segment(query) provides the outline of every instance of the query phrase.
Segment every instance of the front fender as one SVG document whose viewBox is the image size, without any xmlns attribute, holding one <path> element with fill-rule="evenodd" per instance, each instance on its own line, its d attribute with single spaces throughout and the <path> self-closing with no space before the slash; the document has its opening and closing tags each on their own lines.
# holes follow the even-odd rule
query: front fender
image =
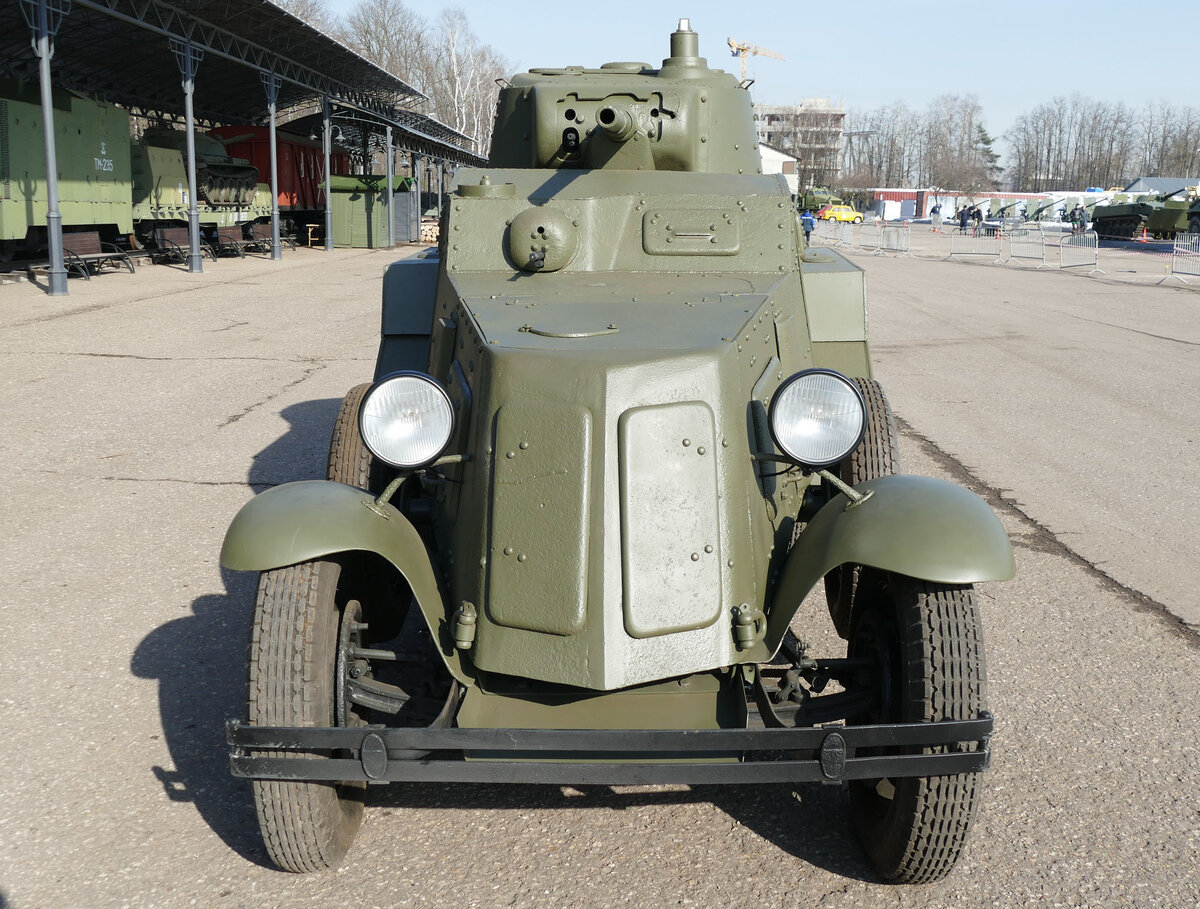
<svg viewBox="0 0 1200 909">
<path fill-rule="evenodd" d="M 440 627 L 448 618 L 433 566 L 423 540 L 408 519 L 390 504 L 375 506 L 375 497 L 366 491 L 331 481 L 301 481 L 270 488 L 246 503 L 232 521 L 224 539 L 220 559 L 222 565 L 233 570 L 269 570 L 348 551 L 367 551 L 376 553 L 393 565 L 406 579 L 436 641 L 441 639 Z M 456 650 L 447 654 L 439 647 L 450 671 L 461 681 L 466 681 Z"/>
<path fill-rule="evenodd" d="M 849 499 L 840 493 L 821 508 L 803 532 L 784 565 L 770 612 L 764 644 L 774 653 L 801 602 L 824 575 L 841 564 L 859 564 L 920 579 L 947 584 L 962 584 L 1009 579 L 1016 573 L 1011 545 L 1002 524 L 985 501 L 967 489 L 935 478 L 912 476 L 887 476 L 864 482 L 855 488 L 860 492 L 875 491 L 870 499 L 848 510 Z"/>
</svg>

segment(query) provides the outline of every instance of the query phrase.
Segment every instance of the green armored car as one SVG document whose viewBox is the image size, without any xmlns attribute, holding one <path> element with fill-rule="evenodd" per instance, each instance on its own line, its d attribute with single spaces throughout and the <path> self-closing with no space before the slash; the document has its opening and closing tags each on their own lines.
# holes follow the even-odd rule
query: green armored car
<svg viewBox="0 0 1200 909">
<path fill-rule="evenodd" d="M 831 251 L 808 249 L 783 177 L 762 174 L 747 89 L 700 58 L 698 35 L 682 20 L 660 68 L 636 62 L 534 70 L 502 84 L 488 166 L 461 170 L 443 211 L 438 253 L 394 263 L 385 274 L 381 340 L 374 380 L 349 392 L 334 427 L 327 479 L 278 485 L 251 500 L 231 523 L 221 557 L 228 569 L 261 571 L 249 656 L 248 717 L 228 723 L 233 773 L 250 779 L 269 856 L 282 868 L 303 872 L 337 866 L 356 832 L 369 784 L 433 781 L 567 784 L 817 782 L 845 786 L 853 825 L 879 875 L 895 882 L 930 882 L 949 872 L 963 846 L 990 754 L 983 643 L 971 585 L 1013 575 L 1012 549 L 997 517 L 974 493 L 935 479 L 896 475 L 896 426 L 869 360 L 862 271 Z M 796 615 L 802 600 L 822 584 L 838 645 L 817 653 Z M 823 823 L 797 808 L 796 824 Z"/>
</svg>

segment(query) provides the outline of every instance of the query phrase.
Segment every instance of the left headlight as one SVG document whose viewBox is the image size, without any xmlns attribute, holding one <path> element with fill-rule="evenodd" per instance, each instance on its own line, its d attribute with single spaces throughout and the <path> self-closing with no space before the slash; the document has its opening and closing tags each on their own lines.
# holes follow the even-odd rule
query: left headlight
<svg viewBox="0 0 1200 909">
<path fill-rule="evenodd" d="M 445 390 L 429 376 L 416 372 L 404 371 L 385 376 L 369 390 L 360 407 L 359 426 L 363 441 L 374 455 L 392 466 L 404 469 L 413 469 L 426 466 L 437 459 L 449 442 L 454 430 L 454 416 L 452 404 Z"/>
<path fill-rule="evenodd" d="M 783 383 L 773 397 L 769 413 L 770 430 L 778 448 L 791 459 L 802 465 L 815 468 L 827 467 L 842 460 L 858 446 L 865 432 L 865 401 L 856 384 L 841 374 L 829 369 L 815 368 L 795 374 Z"/>
</svg>

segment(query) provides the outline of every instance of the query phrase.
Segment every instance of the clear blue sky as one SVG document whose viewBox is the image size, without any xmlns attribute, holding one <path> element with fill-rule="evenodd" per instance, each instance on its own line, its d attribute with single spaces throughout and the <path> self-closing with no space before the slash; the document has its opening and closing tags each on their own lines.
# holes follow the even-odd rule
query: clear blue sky
<svg viewBox="0 0 1200 909">
<path fill-rule="evenodd" d="M 1200 82 L 1195 78 L 1192 53 L 1200 19 L 1200 1 L 1180 0 L 1134 4 L 1095 0 L 988 0 L 845 0 L 781 3 L 702 0 L 586 0 L 582 2 L 517 4 L 471 0 L 454 3 L 405 1 L 409 8 L 432 20 L 446 5 L 462 8 L 473 32 L 507 58 L 515 72 L 537 66 L 594 65 L 616 60 L 643 61 L 657 66 L 668 53 L 668 37 L 680 17 L 690 17 L 709 65 L 738 74 L 738 60 L 728 54 L 727 37 L 776 51 L 788 59 L 749 58 L 748 75 L 756 80 L 751 92 L 756 102 L 785 105 L 806 97 L 826 97 L 852 108 L 871 108 L 897 100 L 921 110 L 940 94 L 977 94 L 990 132 L 999 136 L 1018 115 L 1055 96 L 1075 94 L 1138 105 L 1153 100 L 1200 107 Z M 354 6 L 354 0 L 329 0 L 330 9 L 339 14 Z"/>
</svg>

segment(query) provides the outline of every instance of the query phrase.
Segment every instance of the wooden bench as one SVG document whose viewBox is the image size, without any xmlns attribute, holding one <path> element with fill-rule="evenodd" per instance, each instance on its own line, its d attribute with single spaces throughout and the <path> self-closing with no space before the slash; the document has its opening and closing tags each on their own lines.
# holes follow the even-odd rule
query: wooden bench
<svg viewBox="0 0 1200 909">
<path fill-rule="evenodd" d="M 256 223 L 249 224 L 250 232 L 256 242 L 260 244 L 265 252 L 269 255 L 271 247 L 271 228 L 269 224 L 265 225 Z M 281 230 L 280 237 L 281 247 L 286 245 L 293 251 L 297 248 L 294 237 Z"/>
<path fill-rule="evenodd" d="M 270 241 L 269 237 L 265 240 L 252 234 L 251 238 L 246 238 L 243 226 L 217 227 L 216 250 L 218 254 L 231 253 L 244 258 L 246 250 L 267 254 L 270 252 Z"/>
<path fill-rule="evenodd" d="M 78 274 L 89 281 L 93 268 L 98 272 L 106 264 L 117 267 L 126 266 L 131 273 L 135 271 L 133 263 L 127 253 L 115 245 L 101 240 L 98 232 L 90 231 L 77 231 L 63 233 L 63 245 L 64 265 L 68 272 Z"/>
<path fill-rule="evenodd" d="M 156 260 L 170 260 L 185 263 L 189 262 L 190 248 L 190 238 L 189 229 L 185 227 L 158 227 L 153 233 Z M 200 250 L 201 256 L 207 255 L 215 261 L 217 257 L 216 249 L 201 236 L 200 241 Z"/>
</svg>

